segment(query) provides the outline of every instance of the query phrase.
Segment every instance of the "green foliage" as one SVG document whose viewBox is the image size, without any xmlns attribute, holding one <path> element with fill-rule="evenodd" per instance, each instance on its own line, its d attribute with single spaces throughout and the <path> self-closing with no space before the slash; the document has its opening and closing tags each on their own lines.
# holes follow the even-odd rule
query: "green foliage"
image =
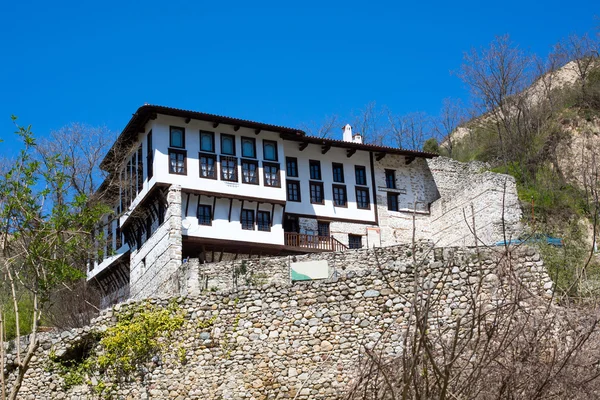
<svg viewBox="0 0 600 400">
<path fill-rule="evenodd" d="M 439 154 L 441 153 L 439 144 L 438 143 L 437 139 L 433 138 L 430 138 L 425 141 L 423 145 L 423 151 L 426 152 Z"/>
<path fill-rule="evenodd" d="M 103 350 L 96 360 L 98 369 L 114 376 L 123 376 L 133 373 L 146 362 L 150 361 L 152 357 L 163 349 L 166 343 L 158 341 L 159 337 L 168 338 L 174 332 L 182 327 L 184 320 L 183 314 L 178 310 L 177 306 L 173 304 L 167 309 L 159 309 L 149 303 L 145 303 L 121 316 L 116 325 L 110 328 L 104 333 L 100 343 Z"/>
<path fill-rule="evenodd" d="M 1 289 L 6 291 L 0 295 L 0 309 L 3 314 L 4 331 L 6 340 L 13 340 L 16 336 L 16 318 L 12 304 L 12 300 L 8 294 L 10 289 L 0 287 Z M 31 333 L 31 329 L 34 311 L 32 297 L 27 293 L 22 293 L 18 300 L 20 335 L 26 335 Z"/>
</svg>

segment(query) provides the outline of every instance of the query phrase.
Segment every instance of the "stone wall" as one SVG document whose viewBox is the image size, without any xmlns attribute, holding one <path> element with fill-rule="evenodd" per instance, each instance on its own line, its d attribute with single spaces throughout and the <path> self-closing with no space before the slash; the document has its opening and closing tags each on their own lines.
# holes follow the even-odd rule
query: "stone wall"
<svg viewBox="0 0 600 400">
<path fill-rule="evenodd" d="M 182 230 L 181 207 L 181 189 L 177 186 L 172 186 L 169 190 L 167 197 L 168 206 L 164 222 L 142 246 L 131 254 L 130 275 L 130 295 L 132 299 L 140 299 L 164 293 L 179 293 L 175 283 L 170 279 L 176 272 L 182 264 Z"/>
<path fill-rule="evenodd" d="M 116 398 L 240 399 L 336 399 L 343 394 L 355 375 L 364 350 L 376 346 L 390 356 L 398 353 L 402 345 L 402 335 L 410 321 L 409 315 L 415 291 L 440 299 L 434 310 L 435 323 L 452 324 L 457 315 L 464 313 L 474 299 L 500 299 L 508 282 L 520 281 L 528 291 L 540 295 L 550 294 L 552 284 L 538 255 L 529 249 L 522 249 L 507 257 L 490 250 L 479 254 L 473 249 L 436 249 L 429 251 L 423 243 L 415 265 L 405 246 L 375 251 L 356 251 L 356 261 L 341 268 L 329 280 L 241 288 L 236 291 L 206 292 L 196 297 L 176 298 L 178 305 L 185 313 L 185 325 L 170 342 L 168 352 L 156 356 L 143 380 L 136 379 L 119 384 Z M 90 387 L 83 385 L 64 391 L 62 378 L 47 365 L 50 352 L 63 358 L 92 332 L 102 332 L 116 321 L 115 315 L 136 305 L 130 302 L 106 310 L 87 328 L 43 337 L 41 345 L 24 380 L 21 399 L 94 399 Z M 171 300 L 165 298 L 147 300 L 164 308 Z M 94 376 L 92 381 L 102 380 L 103 376 Z M 508 270 L 512 279 L 503 279 Z M 213 317 L 214 324 L 206 324 Z"/>
</svg>

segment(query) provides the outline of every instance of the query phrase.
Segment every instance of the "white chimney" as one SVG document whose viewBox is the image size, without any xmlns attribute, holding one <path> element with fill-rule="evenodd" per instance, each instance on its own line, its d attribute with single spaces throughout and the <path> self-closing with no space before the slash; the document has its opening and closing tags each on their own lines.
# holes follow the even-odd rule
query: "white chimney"
<svg viewBox="0 0 600 400">
<path fill-rule="evenodd" d="M 353 138 L 352 129 L 351 125 L 347 124 L 342 128 L 343 130 L 343 141 L 348 142 L 353 142 Z"/>
<path fill-rule="evenodd" d="M 362 135 L 359 133 L 357 133 L 353 135 L 353 142 L 356 143 L 362 144 L 363 142 Z"/>
</svg>

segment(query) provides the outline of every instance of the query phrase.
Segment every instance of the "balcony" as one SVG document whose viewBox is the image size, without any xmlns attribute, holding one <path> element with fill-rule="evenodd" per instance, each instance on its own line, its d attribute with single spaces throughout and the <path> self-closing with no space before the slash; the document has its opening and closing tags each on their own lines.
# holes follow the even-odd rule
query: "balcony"
<svg viewBox="0 0 600 400">
<path fill-rule="evenodd" d="M 301 234 L 292 232 L 284 232 L 285 246 L 291 249 L 298 250 L 302 250 L 308 252 L 343 251 L 348 249 L 348 247 L 334 238 L 329 236 L 321 236 L 305 234 Z"/>
</svg>

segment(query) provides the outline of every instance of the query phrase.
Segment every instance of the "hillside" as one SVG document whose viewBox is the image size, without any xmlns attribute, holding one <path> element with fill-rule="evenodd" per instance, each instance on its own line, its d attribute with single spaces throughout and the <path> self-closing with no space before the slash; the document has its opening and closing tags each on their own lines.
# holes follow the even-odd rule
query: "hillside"
<svg viewBox="0 0 600 400">
<path fill-rule="evenodd" d="M 597 293 L 600 259 L 594 252 L 598 238 L 598 192 L 600 188 L 599 168 L 600 152 L 600 64 L 597 59 L 591 58 L 587 61 L 589 67 L 585 74 L 581 74 L 577 61 L 572 61 L 557 69 L 540 76 L 528 88 L 505 99 L 502 103 L 480 116 L 472 119 L 458 128 L 441 143 L 441 152 L 461 161 L 487 161 L 494 171 L 508 173 L 517 179 L 518 190 L 526 221 L 532 234 L 539 233 L 561 238 L 565 244 L 563 249 L 550 248 L 542 250 L 549 260 L 548 264 L 556 269 L 558 285 L 567 294 L 578 296 Z"/>
</svg>

